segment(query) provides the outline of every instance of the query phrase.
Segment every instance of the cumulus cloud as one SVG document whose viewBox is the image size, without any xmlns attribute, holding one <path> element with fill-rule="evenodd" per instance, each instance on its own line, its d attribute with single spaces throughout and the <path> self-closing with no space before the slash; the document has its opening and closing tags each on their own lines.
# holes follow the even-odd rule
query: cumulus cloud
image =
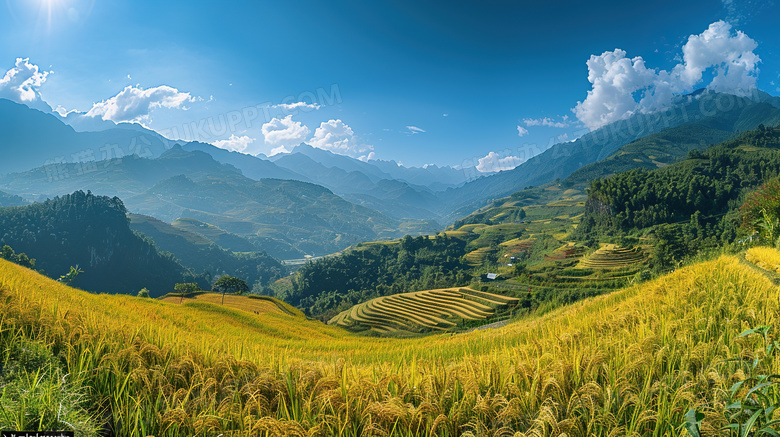
<svg viewBox="0 0 780 437">
<path fill-rule="evenodd" d="M 158 108 L 184 108 L 185 103 L 195 101 L 189 93 L 181 92 L 175 88 L 165 85 L 147 89 L 137 86 L 128 86 L 115 96 L 103 101 L 94 104 L 92 108 L 86 113 L 86 117 L 98 117 L 118 123 L 123 122 L 145 122 L 149 120 L 151 110 Z"/>
<path fill-rule="evenodd" d="M 690 36 L 682 49 L 681 61 L 669 71 L 648 68 L 642 57 L 628 58 L 626 52 L 620 49 L 605 52 L 598 56 L 594 55 L 587 61 L 589 82 L 593 85 L 585 100 L 578 103 L 572 110 L 580 121 L 591 130 L 629 116 L 637 112 L 650 112 L 663 109 L 671 104 L 674 95 L 691 91 L 702 81 L 703 73 L 712 69 L 715 76 L 706 88 L 714 91 L 745 96 L 755 87 L 760 59 L 754 52 L 758 44 L 741 31 L 732 32 L 732 25 L 723 21 L 713 23 L 701 34 Z"/>
<path fill-rule="evenodd" d="M 245 135 L 239 137 L 234 134 L 232 134 L 228 139 L 224 140 L 218 140 L 213 143 L 216 146 L 228 150 L 232 151 L 241 152 L 245 151 L 250 144 L 256 140 Z"/>
<path fill-rule="evenodd" d="M 316 110 L 321 108 L 321 105 L 315 103 L 311 104 L 304 102 L 296 102 L 292 103 L 282 103 L 278 105 L 272 106 L 275 108 L 280 108 L 286 111 L 294 111 L 300 109 L 307 111 Z"/>
<path fill-rule="evenodd" d="M 518 132 L 518 136 L 522 137 L 523 136 L 527 135 L 529 132 L 529 131 L 521 126 L 518 125 L 517 128 Z"/>
<path fill-rule="evenodd" d="M 423 129 L 416 126 L 410 126 L 406 126 L 406 127 L 409 132 L 407 132 L 413 135 L 419 133 L 423 133 L 427 132 Z"/>
<path fill-rule="evenodd" d="M 507 156 L 502 158 L 500 155 L 495 152 L 489 152 L 485 157 L 478 159 L 478 164 L 476 168 L 479 172 L 486 173 L 491 172 L 495 172 L 513 169 L 524 162 L 518 157 L 514 156 Z"/>
<path fill-rule="evenodd" d="M 364 162 L 369 162 L 367 161 L 375 160 L 376 156 L 375 152 L 372 151 L 366 155 L 361 155 L 363 156 L 358 157 L 358 159 Z"/>
<path fill-rule="evenodd" d="M 735 35 L 731 34 L 732 25 L 725 22 L 719 21 L 710 25 L 706 31 L 699 35 L 691 35 L 683 48 L 684 60 L 682 77 L 687 81 L 683 83 L 689 87 L 701 81 L 703 72 L 712 67 L 716 68 L 717 73 L 708 88 L 718 92 L 735 92 L 740 95 L 745 95 L 755 88 L 758 70 L 756 65 L 762 60 L 753 52 L 757 47 L 757 43 L 741 31 L 737 31 Z"/>
<path fill-rule="evenodd" d="M 373 146 L 360 145 L 356 139 L 352 128 L 339 119 L 332 119 L 326 122 L 322 122 L 320 126 L 315 131 L 314 136 L 307 142 L 312 146 L 336 153 L 345 154 L 353 154 L 365 152 L 373 149 Z"/>
<path fill-rule="evenodd" d="M 43 104 L 44 109 L 52 110 L 42 100 L 38 90 L 45 82 L 48 75 L 52 72 L 42 71 L 37 65 L 29 63 L 29 58 L 17 58 L 14 66 L 6 72 L 0 80 L 0 98 L 4 98 L 34 107 L 39 106 L 35 103 Z"/>
<path fill-rule="evenodd" d="M 565 128 L 570 126 L 570 123 L 568 119 L 568 115 L 561 116 L 561 121 L 557 121 L 548 117 L 536 119 L 528 118 L 523 119 L 523 123 L 525 123 L 527 127 L 538 126 L 543 126 L 559 128 Z"/>
<path fill-rule="evenodd" d="M 289 153 L 292 151 L 286 146 L 279 146 L 274 148 L 269 152 L 268 156 L 273 156 L 282 153 Z"/>
<path fill-rule="evenodd" d="M 276 146 L 271 152 L 271 154 L 284 153 L 288 151 L 287 147 L 295 146 L 303 142 L 310 133 L 310 129 L 301 123 L 292 120 L 292 114 L 282 118 L 274 118 L 269 122 L 262 125 L 261 130 L 265 139 L 265 143 Z"/>
</svg>

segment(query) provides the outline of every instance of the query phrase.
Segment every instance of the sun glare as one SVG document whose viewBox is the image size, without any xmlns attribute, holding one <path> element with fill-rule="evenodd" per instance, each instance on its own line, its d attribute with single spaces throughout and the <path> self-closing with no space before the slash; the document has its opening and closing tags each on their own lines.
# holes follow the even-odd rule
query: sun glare
<svg viewBox="0 0 780 437">
<path fill-rule="evenodd" d="M 40 34 L 49 34 L 63 25 L 82 23 L 89 15 L 94 5 L 94 0 L 6 0 L 7 9 L 10 15 L 20 24 L 34 24 L 36 32 Z"/>
</svg>

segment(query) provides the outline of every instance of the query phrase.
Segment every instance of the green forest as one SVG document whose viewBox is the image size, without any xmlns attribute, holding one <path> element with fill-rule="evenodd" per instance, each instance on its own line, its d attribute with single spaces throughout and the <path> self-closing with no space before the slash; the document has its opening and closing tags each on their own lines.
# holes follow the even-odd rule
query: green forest
<svg viewBox="0 0 780 437">
<path fill-rule="evenodd" d="M 574 236 L 584 241 L 592 241 L 603 237 L 644 236 L 646 231 L 654 240 L 654 252 L 651 262 L 654 269 L 661 271 L 671 268 L 686 257 L 720 246 L 735 242 L 738 238 L 742 220 L 738 209 L 745 201 L 746 196 L 767 181 L 780 175 L 780 129 L 767 128 L 762 125 L 757 130 L 745 132 L 735 138 L 702 151 L 691 151 L 686 160 L 657 170 L 636 169 L 591 182 L 585 215 Z"/>
<path fill-rule="evenodd" d="M 181 282 L 199 282 L 205 287 L 209 285 L 202 277 L 197 278 L 187 269 L 183 267 L 170 255 L 159 253 L 153 242 L 133 232 L 128 226 L 127 211 L 120 199 L 94 195 L 89 192 L 78 191 L 72 194 L 25 206 L 0 208 L 0 245 L 7 245 L 15 250 L 36 259 L 35 268 L 53 278 L 68 274 L 74 265 L 83 270 L 72 285 L 90 291 L 113 293 L 136 293 L 145 286 L 156 296 L 172 291 L 175 284 Z"/>
</svg>

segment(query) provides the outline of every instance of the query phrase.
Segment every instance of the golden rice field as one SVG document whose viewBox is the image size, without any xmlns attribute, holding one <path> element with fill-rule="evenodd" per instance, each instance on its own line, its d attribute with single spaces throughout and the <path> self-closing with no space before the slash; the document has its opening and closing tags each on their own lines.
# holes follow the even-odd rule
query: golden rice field
<svg viewBox="0 0 780 437">
<path fill-rule="evenodd" d="M 774 349 L 766 349 L 766 342 L 777 340 L 780 311 L 778 288 L 766 277 L 734 256 L 725 257 L 683 268 L 667 276 L 491 330 L 403 339 L 358 336 L 343 329 L 276 312 L 255 314 L 205 302 L 172 303 L 127 296 L 95 295 L 72 289 L 16 265 L 0 260 L 0 340 L 6 363 L 14 346 L 29 341 L 53 351 L 68 374 L 63 383 L 83 388 L 84 403 L 103 429 L 124 436 L 263 436 L 272 435 L 417 436 L 685 436 L 685 415 L 692 407 L 703 413 L 701 436 L 730 435 L 720 430 L 732 420 L 725 410 L 740 397 L 756 402 L 757 391 L 748 393 L 756 375 L 778 374 L 780 359 Z M 35 412 L 3 392 L 2 409 L 22 420 Z M 762 387 L 766 402 L 780 402 L 776 385 Z M 766 335 L 740 335 L 744 330 L 763 326 Z M 96 435 L 86 427 L 78 435 Z"/>
<path fill-rule="evenodd" d="M 187 304 L 197 302 L 208 303 L 223 306 L 228 308 L 246 311 L 256 314 L 276 313 L 302 317 L 306 317 L 300 310 L 286 303 L 272 297 L 267 296 L 247 295 L 234 295 L 228 294 L 223 296 L 221 293 L 199 292 L 183 296 L 176 293 L 169 294 L 160 298 L 160 301 L 177 304 Z"/>
<path fill-rule="evenodd" d="M 481 247 L 466 254 L 464 257 L 467 265 L 474 267 L 481 266 L 489 256 L 495 253 L 495 249 L 490 247 Z"/>
<path fill-rule="evenodd" d="M 600 269 L 615 269 L 628 267 L 647 261 L 647 256 L 642 248 L 634 248 L 632 249 L 619 247 L 612 244 L 605 244 L 593 253 L 586 257 L 580 262 L 579 267 L 583 268 Z"/>
<path fill-rule="evenodd" d="M 763 269 L 778 273 L 780 273 L 780 254 L 777 250 L 766 247 L 756 247 L 748 250 L 745 255 L 746 260 Z"/>
<path fill-rule="evenodd" d="M 459 321 L 470 321 L 487 319 L 495 315 L 497 311 L 509 309 L 518 303 L 518 299 L 500 295 L 478 291 L 468 288 L 450 288 L 406 293 L 376 298 L 354 306 L 342 312 L 330 320 L 329 324 L 357 331 L 371 330 L 378 333 L 408 333 L 435 330 L 444 331 L 457 327 Z"/>
</svg>

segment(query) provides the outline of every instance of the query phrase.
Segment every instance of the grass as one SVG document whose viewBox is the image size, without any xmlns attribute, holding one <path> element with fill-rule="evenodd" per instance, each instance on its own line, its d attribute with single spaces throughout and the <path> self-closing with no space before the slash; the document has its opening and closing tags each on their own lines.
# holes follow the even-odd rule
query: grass
<svg viewBox="0 0 780 437">
<path fill-rule="evenodd" d="M 201 301 L 183 305 L 127 296 L 94 295 L 71 289 L 21 267 L 0 261 L 0 343 L 7 363 L 22 342 L 37 344 L 48 350 L 71 386 L 66 390 L 89 401 L 80 404 L 101 428 L 122 436 L 236 435 L 411 435 L 626 436 L 684 436 L 685 414 L 692 409 L 702 413 L 701 435 L 727 435 L 729 390 L 736 382 L 749 379 L 742 362 L 758 363 L 757 373 L 769 375 L 780 371 L 780 358 L 767 355 L 761 336 L 739 334 L 760 326 L 779 326 L 780 306 L 776 288 L 764 275 L 730 255 L 684 268 L 661 278 L 489 330 L 403 339 L 364 337 L 334 327 L 276 312 L 254 314 Z M 764 396 L 776 403 L 780 396 L 771 385 Z M 0 399 L 4 408 L 20 408 L 6 395 Z M 766 337 L 778 339 L 777 328 L 766 328 Z M 95 435 L 86 427 L 77 435 Z M 2 378 L 11 378 L 4 367 Z"/>
</svg>

